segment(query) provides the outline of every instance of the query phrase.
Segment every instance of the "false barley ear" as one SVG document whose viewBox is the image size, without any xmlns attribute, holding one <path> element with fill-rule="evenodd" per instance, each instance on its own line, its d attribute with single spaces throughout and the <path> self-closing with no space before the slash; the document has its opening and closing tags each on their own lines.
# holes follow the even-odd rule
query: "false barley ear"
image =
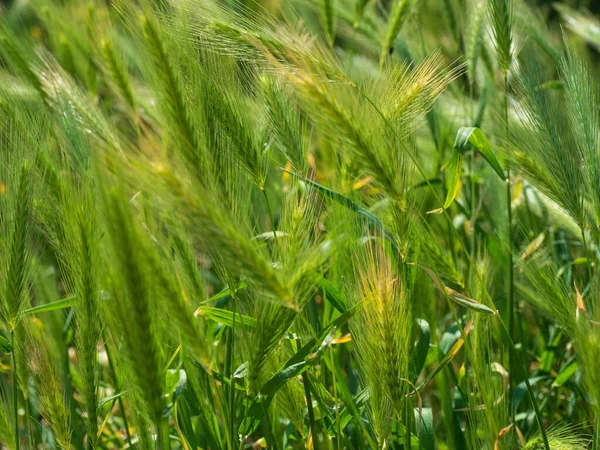
<svg viewBox="0 0 600 450">
<path fill-rule="evenodd" d="M 28 304 L 29 285 L 29 276 L 31 261 L 31 233 L 32 201 L 33 203 L 31 172 L 30 163 L 22 160 L 20 169 L 18 173 L 5 173 L 3 178 L 7 180 L 10 187 L 7 195 L 3 195 L 3 212 L 2 223 L 6 238 L 2 240 L 6 246 L 7 264 L 4 274 L 3 316 L 11 329 L 15 329 L 21 317 L 23 311 Z"/>
<path fill-rule="evenodd" d="M 364 243 L 356 246 L 353 257 L 354 263 L 355 284 L 348 285 L 348 295 L 352 305 L 362 305 L 359 312 L 349 323 L 356 347 L 355 352 L 361 369 L 363 382 L 369 389 L 370 399 L 369 403 L 374 427 L 381 445 L 388 440 L 391 429 L 390 417 L 401 417 L 405 394 L 409 391 L 410 385 L 405 382 L 409 377 L 409 360 L 412 331 L 412 323 L 409 286 L 403 275 L 395 272 L 393 264 L 383 248 L 377 242 L 368 237 Z"/>
<path fill-rule="evenodd" d="M 176 142 L 181 142 L 183 146 L 181 150 L 188 163 L 195 167 L 199 167 L 201 161 L 199 153 L 199 140 L 196 129 L 193 125 L 185 94 L 185 89 L 181 81 L 181 77 L 174 67 L 164 42 L 161 29 L 153 17 L 142 16 L 140 20 L 151 66 L 149 68 L 156 79 L 157 89 L 160 95 L 161 106 L 167 122 L 172 124 L 174 128 L 174 134 L 171 138 Z"/>
<path fill-rule="evenodd" d="M 125 101 L 128 106 L 132 111 L 136 111 L 136 104 L 130 83 L 128 74 L 123 64 L 121 59 L 117 53 L 111 40 L 106 37 L 101 43 L 101 47 L 105 63 L 113 83 L 117 88 L 119 93 Z"/>
<path fill-rule="evenodd" d="M 594 450 L 600 450 L 600 341 L 598 255 L 600 203 L 597 18 L 557 2 L 558 15 L 517 0 L 388 0 L 271 0 L 222 2 L 212 0 L 68 1 L 3 1 L 0 25 L 0 444 L 4 448 L 185 450 L 253 448 L 293 449 L 549 449 L 586 448 L 591 432 Z M 566 31 L 561 35 L 554 22 L 563 19 Z"/>
<path fill-rule="evenodd" d="M 504 76 L 508 73 L 512 64 L 514 56 L 514 44 L 513 40 L 515 13 L 513 0 L 492 0 L 488 3 L 490 20 L 492 25 L 494 42 L 499 66 Z"/>
<path fill-rule="evenodd" d="M 396 38 L 402 27 L 407 21 L 412 8 L 416 0 L 395 0 L 392 4 L 390 13 L 388 19 L 387 31 L 386 31 L 382 46 L 380 60 L 383 62 L 387 56 L 393 52 L 393 45 Z"/>
<path fill-rule="evenodd" d="M 114 336 L 115 342 L 122 342 L 126 358 L 120 358 L 128 380 L 135 388 L 135 395 L 139 397 L 149 418 L 159 431 L 163 420 L 163 412 L 166 405 L 163 394 L 165 361 L 163 351 L 159 345 L 157 336 L 156 295 L 151 267 L 146 256 L 147 239 L 140 230 L 140 224 L 135 218 L 129 202 L 125 199 L 122 191 L 108 188 L 102 195 L 102 212 L 106 229 L 110 239 L 106 255 L 118 269 L 107 272 L 110 301 L 105 303 L 104 311 L 114 334 L 119 330 L 123 330 Z"/>
<path fill-rule="evenodd" d="M 36 319 L 26 320 L 29 337 L 28 342 L 29 366 L 34 379 L 41 410 L 44 419 L 48 422 L 58 448 L 66 450 L 71 449 L 70 407 L 67 401 L 62 387 L 61 376 L 57 369 L 57 361 L 51 359 L 51 354 L 45 344 L 44 329 L 42 322 Z"/>
</svg>

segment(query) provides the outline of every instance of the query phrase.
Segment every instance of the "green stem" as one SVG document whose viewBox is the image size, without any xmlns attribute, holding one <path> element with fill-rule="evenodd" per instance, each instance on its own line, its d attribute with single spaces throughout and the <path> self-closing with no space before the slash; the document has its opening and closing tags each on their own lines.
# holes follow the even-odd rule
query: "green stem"
<svg viewBox="0 0 600 450">
<path fill-rule="evenodd" d="M 159 426 L 158 435 L 159 450 L 170 450 L 169 422 L 169 415 L 161 418 Z"/>
<path fill-rule="evenodd" d="M 412 449 L 411 443 L 412 431 L 412 418 L 413 410 L 412 403 L 410 398 L 406 398 L 405 407 L 405 440 L 404 445 L 405 449 Z"/>
<path fill-rule="evenodd" d="M 232 295 L 233 303 L 233 321 L 229 336 L 227 360 L 228 368 L 226 372 L 227 376 L 230 378 L 229 395 L 229 410 L 230 432 L 229 430 L 231 444 L 231 448 L 234 448 L 233 444 L 235 440 L 235 381 L 233 375 L 234 371 L 233 366 L 233 358 L 235 347 L 235 338 L 236 322 L 237 308 L 235 295 Z"/>
<path fill-rule="evenodd" d="M 18 408 L 18 376 L 17 372 L 16 349 L 14 334 L 14 329 L 12 329 L 10 334 L 11 338 L 11 342 L 13 349 L 11 355 L 11 382 L 12 386 L 13 414 L 14 421 L 15 443 L 15 449 L 19 450 L 20 444 L 19 431 Z"/>
<path fill-rule="evenodd" d="M 538 426 L 544 445 L 545 450 L 551 450 L 545 428 L 544 429 L 541 413 L 536 401 L 534 393 L 529 381 L 529 377 L 527 372 L 523 367 L 519 358 L 516 347 L 509 332 L 501 318 L 498 316 L 499 321 L 510 346 L 510 354 L 513 354 L 515 363 L 514 367 L 518 367 L 524 380 L 528 396 L 532 405 Z M 511 394 L 510 399 L 512 396 L 512 390 Z"/>
<path fill-rule="evenodd" d="M 106 354 L 109 367 L 113 381 L 114 386 L 117 393 L 121 391 L 120 388 L 116 372 L 112 358 L 111 358 L 108 344 L 105 333 L 103 328 L 102 333 L 102 337 L 104 344 Z M 130 433 L 127 419 L 123 402 L 122 397 L 118 397 L 117 400 L 119 407 L 120 412 L 123 419 L 123 425 L 125 429 L 126 433 L 127 441 L 129 447 L 133 449 L 132 439 Z"/>
<path fill-rule="evenodd" d="M 265 436 L 268 446 L 274 450 L 279 450 L 278 446 L 272 431 L 272 423 L 269 411 L 268 410 L 268 406 L 265 406 L 264 401 L 262 405 L 263 413 L 263 420 L 261 420 L 261 427 Z"/>
<path fill-rule="evenodd" d="M 370 448 L 375 449 L 380 447 L 373 439 L 362 418 L 356 406 L 352 395 L 346 383 L 341 381 L 338 384 L 346 402 L 346 406 L 350 411 L 354 419 L 359 426 L 363 434 L 367 441 Z M 326 357 L 324 361 L 330 371 L 336 375 L 339 380 L 344 380 L 344 376 L 341 370 L 341 368 L 332 361 L 330 362 Z"/>
<path fill-rule="evenodd" d="M 27 438 L 28 448 L 35 448 L 33 432 L 33 428 L 31 426 L 31 408 L 30 401 L 26 398 L 24 399 L 25 403 L 26 416 L 26 420 L 25 427 L 26 425 Z"/>
<path fill-rule="evenodd" d="M 515 310 L 513 290 L 513 269 L 512 246 L 512 206 L 511 183 L 510 164 L 507 160 L 506 200 L 507 204 L 507 277 L 506 286 L 508 310 L 508 332 L 512 341 L 515 335 L 514 330 Z M 513 403 L 514 383 L 514 357 L 513 352 L 509 352 L 509 385 L 511 394 L 509 397 L 509 410 L 511 415 L 512 423 L 515 424 L 515 412 Z M 505 142 L 508 142 L 508 84 L 507 71 L 504 74 L 504 113 L 505 135 Z M 510 433 L 514 440 L 517 434 L 513 431 Z"/>
<path fill-rule="evenodd" d="M 307 403 L 308 413 L 313 445 L 314 450 L 319 450 L 317 431 L 315 425 L 315 419 L 313 407 L 312 402 L 312 398 L 310 393 L 309 384 L 308 378 L 306 372 L 302 372 L 302 379 Z"/>
<path fill-rule="evenodd" d="M 593 277 L 591 263 L 592 265 L 592 261 L 591 254 L 588 247 L 584 228 L 582 225 L 581 229 L 582 241 L 584 248 L 584 250 L 587 261 L 588 283 L 591 283 Z"/>
<path fill-rule="evenodd" d="M 475 164 L 475 153 L 474 150 L 471 154 L 470 163 L 471 185 L 471 256 L 472 260 L 475 260 L 476 254 L 476 234 L 475 230 L 476 222 L 476 189 L 474 172 Z"/>
<path fill-rule="evenodd" d="M 476 189 L 474 172 L 476 152 L 472 150 L 469 162 L 470 164 L 469 171 L 470 169 L 471 187 L 471 259 L 474 260 L 476 256 L 475 252 L 476 240 Z M 469 82 L 469 115 L 472 125 L 473 126 L 477 126 L 473 118 L 473 101 L 474 89 L 473 82 Z M 471 270 L 470 264 L 467 270 Z"/>
<path fill-rule="evenodd" d="M 272 211 L 265 188 L 263 187 L 261 190 L 263 194 L 265 201 L 269 217 L 271 224 L 273 236 L 275 243 L 276 246 L 277 244 L 277 238 L 276 233 L 275 218 L 272 212 Z"/>
<path fill-rule="evenodd" d="M 336 406 L 335 410 L 336 416 L 336 430 L 337 434 L 336 445 L 337 450 L 340 450 L 340 442 L 342 438 L 340 418 L 338 397 L 336 376 L 335 372 L 332 372 L 332 380 L 334 396 Z M 332 365 L 334 364 L 333 357 L 333 351 L 330 347 L 329 352 L 329 357 Z"/>
<path fill-rule="evenodd" d="M 595 414 L 596 415 L 595 420 L 594 439 L 593 450 L 600 450 L 600 415 L 598 412 L 598 407 L 596 407 Z"/>
<path fill-rule="evenodd" d="M 593 276 L 592 272 L 591 263 L 590 252 L 587 243 L 584 226 L 581 226 L 581 233 L 584 250 L 587 260 L 588 283 L 592 283 Z M 600 450 L 600 415 L 598 412 L 598 407 L 596 407 L 594 412 L 596 417 L 595 418 L 594 430 L 593 441 L 593 450 Z"/>
</svg>

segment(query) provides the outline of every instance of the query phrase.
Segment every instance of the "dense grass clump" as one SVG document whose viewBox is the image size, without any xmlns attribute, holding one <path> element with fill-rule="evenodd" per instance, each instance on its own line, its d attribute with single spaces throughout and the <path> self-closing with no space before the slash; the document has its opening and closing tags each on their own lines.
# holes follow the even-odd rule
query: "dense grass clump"
<svg viewBox="0 0 600 450">
<path fill-rule="evenodd" d="M 600 65 L 600 25 L 591 1 L 463 0 L 293 0 L 264 2 L 208 0 L 13 0 L 0 8 L 0 448 L 5 449 L 392 449 L 589 449 L 600 450 Z"/>
</svg>

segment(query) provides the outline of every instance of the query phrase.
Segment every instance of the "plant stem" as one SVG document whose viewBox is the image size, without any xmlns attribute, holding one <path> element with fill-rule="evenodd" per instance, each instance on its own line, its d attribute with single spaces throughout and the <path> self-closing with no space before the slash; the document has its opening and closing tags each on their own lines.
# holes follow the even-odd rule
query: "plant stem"
<svg viewBox="0 0 600 450">
<path fill-rule="evenodd" d="M 340 418 L 338 397 L 336 376 L 335 372 L 332 372 L 332 380 L 334 396 L 335 401 L 336 425 L 336 432 L 337 436 L 336 443 L 336 449 L 340 450 L 340 442 L 342 438 Z M 329 350 L 329 358 L 333 366 L 334 363 L 333 352 L 331 348 Z"/>
<path fill-rule="evenodd" d="M 592 281 L 593 276 L 592 269 L 591 265 L 592 263 L 585 233 L 585 230 L 583 226 L 581 228 L 582 242 L 584 247 L 584 251 L 587 261 L 587 263 L 588 283 L 591 283 Z M 582 289 L 584 288 L 583 286 Z"/>
<path fill-rule="evenodd" d="M 33 430 L 31 426 L 31 407 L 30 402 L 26 397 L 25 399 L 26 421 L 25 423 L 27 435 L 27 438 L 28 448 L 35 448 L 33 433 Z"/>
<path fill-rule="evenodd" d="M 593 276 L 591 264 L 590 252 L 587 243 L 584 226 L 581 226 L 581 231 L 582 241 L 587 262 L 588 283 L 592 283 Z M 599 407 L 596 407 L 594 412 L 595 414 L 595 419 L 593 441 L 593 450 L 600 450 L 600 415 L 598 412 Z M 581 288 L 584 289 L 584 287 Z"/>
<path fill-rule="evenodd" d="M 20 444 L 19 430 L 18 409 L 18 376 L 17 372 L 16 349 L 14 334 L 14 329 L 11 329 L 10 335 L 11 337 L 11 343 L 13 347 L 11 354 L 11 379 L 12 389 L 13 411 L 14 422 L 15 444 L 15 449 L 19 450 Z"/>
<path fill-rule="evenodd" d="M 470 163 L 469 167 L 471 180 L 471 247 L 471 259 L 475 261 L 476 231 L 476 198 L 475 194 L 476 190 L 475 185 L 475 178 L 474 173 L 476 152 L 472 150 L 469 162 Z M 473 126 L 477 126 L 473 117 L 473 103 L 474 87 L 473 82 L 469 82 L 469 117 Z M 468 266 L 469 274 L 471 269 L 471 265 Z"/>
<path fill-rule="evenodd" d="M 516 347 L 501 317 L 498 314 L 498 318 L 502 329 L 507 338 L 510 348 L 510 354 L 514 354 L 515 362 L 519 362 L 513 366 L 519 368 L 523 377 L 526 386 L 526 390 L 532 406 L 533 407 L 535 416 L 544 445 L 545 450 L 551 450 L 545 428 L 544 428 L 542 420 L 541 412 L 536 402 L 534 393 L 529 381 L 528 373 L 521 364 L 521 362 L 516 351 Z"/>
<path fill-rule="evenodd" d="M 412 448 L 411 444 L 412 430 L 412 419 L 413 409 L 411 400 L 408 396 L 405 402 L 405 439 L 404 446 L 407 450 Z"/>
<path fill-rule="evenodd" d="M 236 295 L 232 295 L 233 303 L 233 323 L 229 333 L 228 352 L 227 356 L 229 369 L 226 374 L 230 378 L 229 395 L 229 410 L 230 432 L 229 430 L 231 444 L 231 448 L 234 448 L 235 434 L 235 382 L 233 374 L 234 373 L 233 364 L 233 358 L 235 347 L 236 314 L 237 315 Z"/>
<path fill-rule="evenodd" d="M 598 407 L 596 407 L 595 415 L 596 415 L 595 419 L 594 440 L 593 446 L 593 450 L 599 450 L 600 448 L 600 415 L 598 412 Z"/>
<path fill-rule="evenodd" d="M 261 190 L 263 194 L 265 201 L 267 209 L 267 210 L 271 224 L 274 242 L 275 245 L 277 245 L 277 237 L 276 232 L 275 219 L 273 215 L 269 200 L 268 201 L 268 196 L 264 187 Z"/>
<path fill-rule="evenodd" d="M 105 334 L 104 329 L 102 329 L 102 337 L 109 367 L 113 381 L 116 393 L 120 392 L 120 388 L 114 364 L 110 356 L 109 348 L 107 340 Z M 125 428 L 127 440 L 129 447 L 133 448 L 133 446 L 127 419 L 123 402 L 122 397 L 118 397 L 117 401 L 119 405 L 119 409 L 123 419 L 123 425 Z"/>
<path fill-rule="evenodd" d="M 515 309 L 513 291 L 513 269 L 512 246 L 512 205 L 511 184 L 510 163 L 507 159 L 506 163 L 507 167 L 506 194 L 507 208 L 507 277 L 506 285 L 508 312 L 508 330 L 511 340 L 514 340 L 514 331 Z M 509 352 L 509 386 L 511 394 L 509 397 L 509 409 L 513 425 L 515 422 L 515 413 L 513 401 L 514 385 L 514 357 L 513 352 Z M 505 142 L 508 142 L 508 82 L 507 71 L 504 74 L 504 112 L 505 134 Z M 511 435 L 513 438 L 513 442 L 516 436 L 515 432 L 511 430 Z"/>
<path fill-rule="evenodd" d="M 310 395 L 309 383 L 306 372 L 302 372 L 302 378 L 307 404 L 308 413 L 311 433 L 313 445 L 314 450 L 319 450 L 318 439 L 315 426 L 315 420 L 311 394 Z"/>
<path fill-rule="evenodd" d="M 474 171 L 475 163 L 475 158 L 476 154 L 474 150 L 471 154 L 470 163 L 471 187 L 471 256 L 472 260 L 475 260 L 476 254 L 476 234 L 475 229 L 476 223 L 476 192 Z"/>
<path fill-rule="evenodd" d="M 268 446 L 274 450 L 279 450 L 278 446 L 272 431 L 272 423 L 268 409 L 263 402 L 262 407 L 264 420 L 261 420 L 261 425 L 264 434 L 267 441 Z"/>
<path fill-rule="evenodd" d="M 161 418 L 158 431 L 159 450 L 170 450 L 169 422 L 169 415 Z"/>
</svg>

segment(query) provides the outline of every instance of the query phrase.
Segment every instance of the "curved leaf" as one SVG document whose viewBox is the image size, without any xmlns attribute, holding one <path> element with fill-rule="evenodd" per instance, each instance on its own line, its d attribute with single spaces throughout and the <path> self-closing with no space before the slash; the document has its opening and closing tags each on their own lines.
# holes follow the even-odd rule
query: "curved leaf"
<svg viewBox="0 0 600 450">
<path fill-rule="evenodd" d="M 418 429 L 418 436 L 421 448 L 425 450 L 434 450 L 435 448 L 434 442 L 433 415 L 432 408 L 423 408 L 420 410 L 415 407 L 414 414 Z"/>
<path fill-rule="evenodd" d="M 467 308 L 479 312 L 494 315 L 498 313 L 485 305 L 454 290 L 443 284 L 433 270 L 424 266 L 414 263 L 408 263 L 411 265 L 417 266 L 421 268 L 429 275 L 437 289 L 453 301 Z"/>
<path fill-rule="evenodd" d="M 425 364 L 430 345 L 430 328 L 429 324 L 426 320 L 422 319 L 417 319 L 417 323 L 419 327 L 420 336 L 418 341 L 415 345 L 414 361 L 415 367 L 415 375 L 418 376 L 422 370 Z"/>
<path fill-rule="evenodd" d="M 472 329 L 473 318 L 467 324 L 464 329 L 463 335 L 457 340 L 444 357 L 436 369 L 419 384 L 416 389 L 412 391 L 409 395 L 412 396 L 418 392 L 422 391 L 425 386 L 440 372 L 441 372 L 446 365 L 453 359 L 462 347 L 464 343 L 466 337 Z"/>
<path fill-rule="evenodd" d="M 482 130 L 476 127 L 461 127 L 458 131 L 455 141 L 451 159 L 447 166 L 450 176 L 448 182 L 446 199 L 444 205 L 444 209 L 447 209 L 455 199 L 459 189 L 463 158 L 466 151 L 473 149 L 480 153 L 499 176 L 502 180 L 506 180 L 506 176 L 490 144 Z"/>
<path fill-rule="evenodd" d="M 200 306 L 194 313 L 195 316 L 202 316 L 210 320 L 221 323 L 229 327 L 233 326 L 234 313 L 232 311 L 224 309 L 207 306 Z M 241 323 L 247 326 L 254 327 L 257 323 L 256 319 L 236 312 L 235 318 L 237 323 Z"/>
<path fill-rule="evenodd" d="M 45 312 L 68 308 L 74 306 L 76 301 L 75 297 L 72 296 L 52 302 L 30 308 L 24 310 L 24 314 L 32 314 L 36 313 Z"/>
</svg>

